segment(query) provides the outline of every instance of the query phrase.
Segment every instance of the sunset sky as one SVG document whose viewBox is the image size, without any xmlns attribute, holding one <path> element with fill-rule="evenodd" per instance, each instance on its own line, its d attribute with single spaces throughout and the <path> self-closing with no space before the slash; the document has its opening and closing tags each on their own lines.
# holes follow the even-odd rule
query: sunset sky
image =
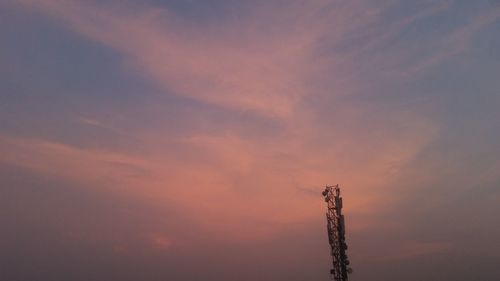
<svg viewBox="0 0 500 281">
<path fill-rule="evenodd" d="M 436 1 L 358 0 L 143 0 L 0 0 L 0 281 L 86 281 L 293 281 L 328 280 L 331 263 L 326 232 L 325 205 L 321 193 L 325 184 L 341 184 L 347 228 L 348 253 L 353 268 L 352 281 L 430 281 L 500 280 L 500 1 L 490 0 Z"/>
</svg>

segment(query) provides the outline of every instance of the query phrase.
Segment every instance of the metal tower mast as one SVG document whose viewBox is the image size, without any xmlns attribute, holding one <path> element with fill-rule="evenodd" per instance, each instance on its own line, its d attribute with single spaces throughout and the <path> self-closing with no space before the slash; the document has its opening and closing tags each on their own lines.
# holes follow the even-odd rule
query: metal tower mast
<svg viewBox="0 0 500 281">
<path fill-rule="evenodd" d="M 344 217 L 341 212 L 342 206 L 342 199 L 340 196 L 340 189 L 338 184 L 333 186 L 326 186 L 322 194 L 325 198 L 325 202 L 327 202 L 327 211 L 326 215 L 327 221 L 327 229 L 329 242 L 331 250 L 331 254 L 333 261 L 333 267 L 330 271 L 333 280 L 338 281 L 348 281 L 348 274 L 352 273 L 352 269 L 346 266 L 350 263 L 346 255 L 347 245 L 345 241 L 345 228 Z"/>
</svg>

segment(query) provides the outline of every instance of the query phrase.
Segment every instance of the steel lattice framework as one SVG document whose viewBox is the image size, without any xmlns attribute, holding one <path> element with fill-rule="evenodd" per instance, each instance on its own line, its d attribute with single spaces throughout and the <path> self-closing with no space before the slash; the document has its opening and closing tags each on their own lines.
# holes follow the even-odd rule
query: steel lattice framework
<svg viewBox="0 0 500 281">
<path fill-rule="evenodd" d="M 340 196 L 340 189 L 338 184 L 333 186 L 326 186 L 322 194 L 325 198 L 328 207 L 326 215 L 327 221 L 327 229 L 329 242 L 331 250 L 331 254 L 333 262 L 333 267 L 330 271 L 333 280 L 338 281 L 348 281 L 348 273 L 352 273 L 352 269 L 348 267 L 349 261 L 346 254 L 347 246 L 345 239 L 345 226 L 344 217 L 341 212 L 342 208 L 342 199 Z"/>
</svg>

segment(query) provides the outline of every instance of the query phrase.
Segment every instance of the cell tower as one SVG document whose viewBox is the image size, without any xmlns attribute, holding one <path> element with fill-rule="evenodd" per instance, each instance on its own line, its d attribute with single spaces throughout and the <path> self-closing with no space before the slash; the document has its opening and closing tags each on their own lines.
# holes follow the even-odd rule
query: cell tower
<svg viewBox="0 0 500 281">
<path fill-rule="evenodd" d="M 331 254 L 333 262 L 333 267 L 330 271 L 332 279 L 336 281 L 348 281 L 348 274 L 352 273 L 352 269 L 348 266 L 350 263 L 346 255 L 347 245 L 345 241 L 345 226 L 344 217 L 341 212 L 342 206 L 342 199 L 340 196 L 340 189 L 338 184 L 333 186 L 326 186 L 322 194 L 325 198 L 325 202 L 327 202 L 327 214 L 326 212 L 328 238 L 331 250 Z"/>
</svg>

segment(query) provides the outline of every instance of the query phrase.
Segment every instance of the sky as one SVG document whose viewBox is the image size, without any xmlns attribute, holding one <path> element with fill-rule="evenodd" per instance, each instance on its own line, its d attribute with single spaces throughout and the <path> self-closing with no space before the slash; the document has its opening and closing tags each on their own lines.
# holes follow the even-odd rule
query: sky
<svg viewBox="0 0 500 281">
<path fill-rule="evenodd" d="M 88 281 L 132 280 L 208 281 L 329 280 L 330 258 L 326 232 L 325 203 L 320 193 L 326 184 L 340 184 L 344 201 L 349 256 L 353 270 L 350 281 L 500 280 L 500 79 L 500 1 L 308 0 L 137 0 L 4 0 L 0 2 L 0 259 L 0 280 Z"/>
</svg>

